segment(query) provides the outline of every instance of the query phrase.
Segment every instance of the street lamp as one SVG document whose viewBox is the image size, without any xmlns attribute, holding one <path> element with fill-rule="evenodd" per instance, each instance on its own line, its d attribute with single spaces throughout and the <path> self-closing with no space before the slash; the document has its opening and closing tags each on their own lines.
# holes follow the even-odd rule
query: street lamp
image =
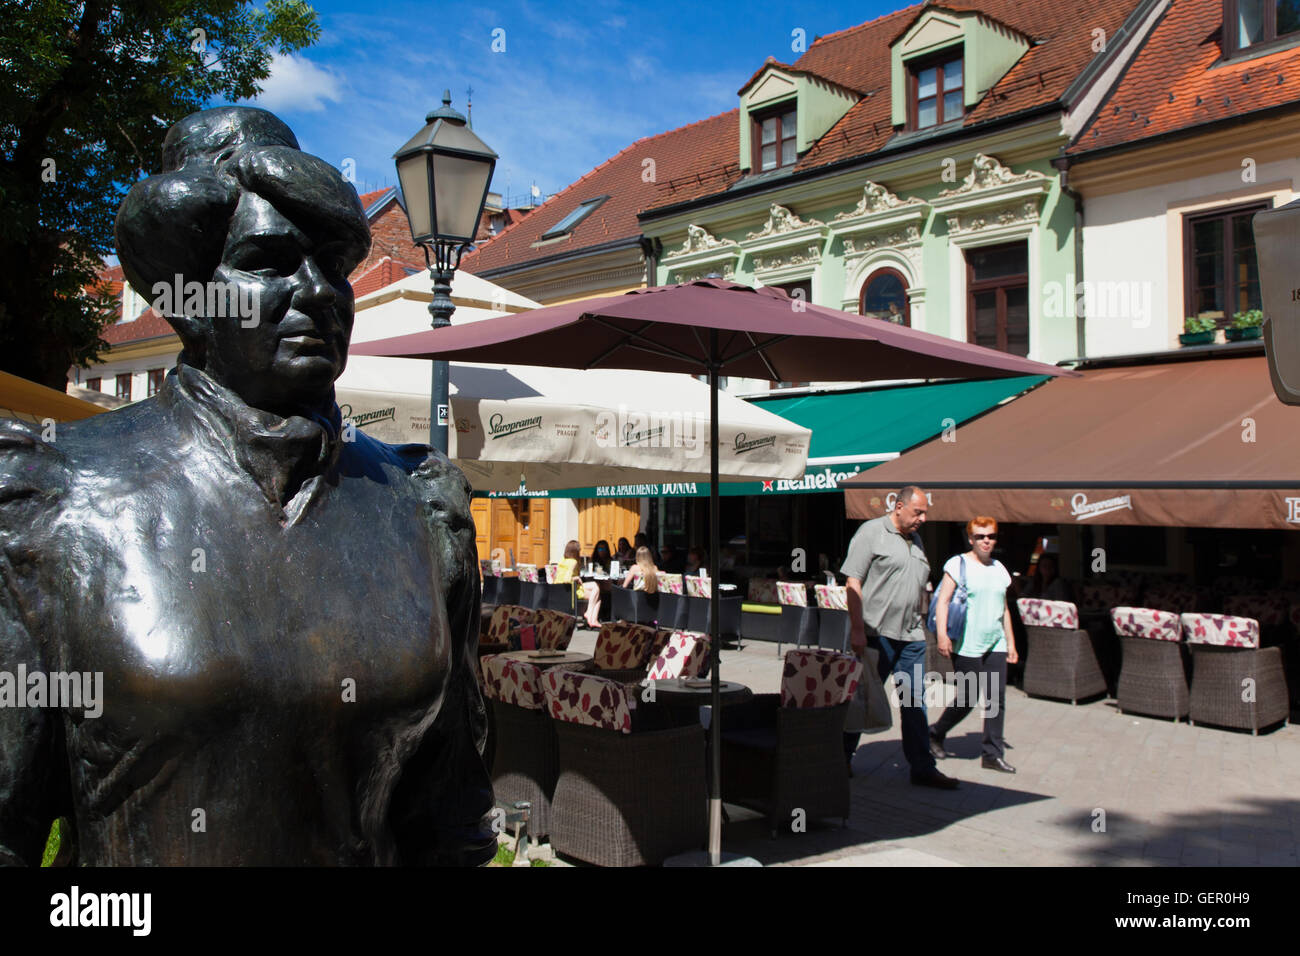
<svg viewBox="0 0 1300 956">
<path fill-rule="evenodd" d="M 450 295 L 453 275 L 467 246 L 474 240 L 498 155 L 469 128 L 465 117 L 451 107 L 450 91 L 444 91 L 442 107 L 427 115 L 426 124 L 395 155 L 398 178 L 414 244 L 422 246 L 434 285 L 434 297 L 429 306 L 433 328 L 448 327 L 455 308 Z M 449 393 L 448 362 L 435 360 L 433 366 L 430 418 L 430 445 L 444 453 L 448 453 Z"/>
</svg>

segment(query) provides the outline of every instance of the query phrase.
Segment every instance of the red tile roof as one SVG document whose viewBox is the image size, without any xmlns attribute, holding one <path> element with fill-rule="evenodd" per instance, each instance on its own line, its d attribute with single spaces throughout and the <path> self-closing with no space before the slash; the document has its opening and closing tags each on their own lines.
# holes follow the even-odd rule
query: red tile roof
<svg viewBox="0 0 1300 956">
<path fill-rule="evenodd" d="M 361 204 L 363 209 L 368 209 L 376 201 L 387 193 L 392 187 L 385 187 L 385 188 L 368 192 L 359 196 Z"/>
<path fill-rule="evenodd" d="M 131 321 L 113 324 L 102 331 L 101 338 L 111 345 L 120 345 L 132 342 L 174 334 L 172 327 L 161 315 L 152 309 L 148 309 L 137 318 Z"/>
<path fill-rule="evenodd" d="M 424 269 L 422 265 L 398 262 L 389 257 L 385 256 L 362 275 L 353 277 L 349 280 L 356 298 L 385 287 Z"/>
<path fill-rule="evenodd" d="M 476 274 L 565 252 L 638 236 L 642 230 L 635 216 L 653 202 L 667 183 L 685 184 L 688 179 L 709 184 L 710 191 L 721 189 L 738 176 L 738 110 L 734 110 L 667 132 L 639 140 L 556 194 L 537 209 L 464 257 L 461 267 Z M 583 201 L 606 195 L 610 197 L 575 227 L 567 237 L 533 248 L 542 236 Z"/>
<path fill-rule="evenodd" d="M 1222 0 L 1174 0 L 1127 68 L 1120 82 L 1067 152 L 1075 155 L 1195 127 L 1215 121 L 1300 101 L 1300 48 L 1285 49 L 1253 58 L 1215 65 L 1221 57 Z"/>
</svg>

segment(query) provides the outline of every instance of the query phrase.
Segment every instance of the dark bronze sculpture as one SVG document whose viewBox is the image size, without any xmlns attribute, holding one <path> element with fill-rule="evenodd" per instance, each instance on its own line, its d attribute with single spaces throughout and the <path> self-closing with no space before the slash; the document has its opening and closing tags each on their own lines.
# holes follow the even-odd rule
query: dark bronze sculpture
<svg viewBox="0 0 1300 956">
<path fill-rule="evenodd" d="M 163 151 L 164 172 L 134 185 L 116 221 L 120 260 L 134 289 L 167 303 L 184 351 L 156 397 L 43 435 L 41 429 L 14 423 L 0 429 L 0 671 L 102 675 L 102 714 L 67 706 L 0 706 L 0 863 L 35 864 L 55 816 L 74 820 L 79 862 L 93 864 L 466 864 L 490 860 L 496 844 L 485 822 L 493 800 L 481 753 L 486 722 L 473 671 L 480 591 L 468 483 L 446 458 L 423 445 L 388 446 L 341 426 L 332 386 L 345 364 L 354 308 L 347 275 L 369 250 L 369 230 L 355 191 L 330 165 L 302 152 L 288 127 L 263 110 L 229 107 L 198 112 L 171 128 Z"/>
</svg>

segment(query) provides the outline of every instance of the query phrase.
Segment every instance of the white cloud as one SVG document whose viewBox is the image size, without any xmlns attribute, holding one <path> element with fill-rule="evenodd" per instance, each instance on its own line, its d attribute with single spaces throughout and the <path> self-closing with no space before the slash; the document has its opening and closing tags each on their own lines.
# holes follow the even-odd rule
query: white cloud
<svg viewBox="0 0 1300 956">
<path fill-rule="evenodd" d="M 327 101 L 337 103 L 342 99 L 340 79 L 331 71 L 317 66 L 305 58 L 289 55 L 276 54 L 273 58 L 270 75 L 263 85 L 263 92 L 256 100 L 257 105 L 273 111 L 288 110 L 315 112 L 325 110 Z"/>
</svg>

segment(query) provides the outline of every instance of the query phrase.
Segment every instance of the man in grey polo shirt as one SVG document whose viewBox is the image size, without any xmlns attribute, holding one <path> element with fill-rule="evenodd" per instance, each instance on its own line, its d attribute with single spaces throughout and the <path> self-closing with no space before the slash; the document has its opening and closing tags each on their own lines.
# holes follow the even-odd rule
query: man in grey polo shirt
<svg viewBox="0 0 1300 956">
<path fill-rule="evenodd" d="M 928 502 L 924 491 L 910 484 L 899 491 L 892 512 L 862 524 L 852 539 L 841 572 L 847 579 L 847 599 L 851 624 L 850 641 L 855 653 L 863 660 L 869 636 L 879 655 L 879 677 L 883 682 L 891 673 L 899 675 L 900 719 L 904 753 L 910 765 L 912 783 L 944 789 L 957 789 L 958 781 L 939 772 L 929 746 L 928 725 L 923 699 L 926 644 L 924 627 L 925 589 L 931 571 L 917 532 L 924 523 Z M 859 735 L 846 733 L 846 752 L 851 756 Z"/>
</svg>

